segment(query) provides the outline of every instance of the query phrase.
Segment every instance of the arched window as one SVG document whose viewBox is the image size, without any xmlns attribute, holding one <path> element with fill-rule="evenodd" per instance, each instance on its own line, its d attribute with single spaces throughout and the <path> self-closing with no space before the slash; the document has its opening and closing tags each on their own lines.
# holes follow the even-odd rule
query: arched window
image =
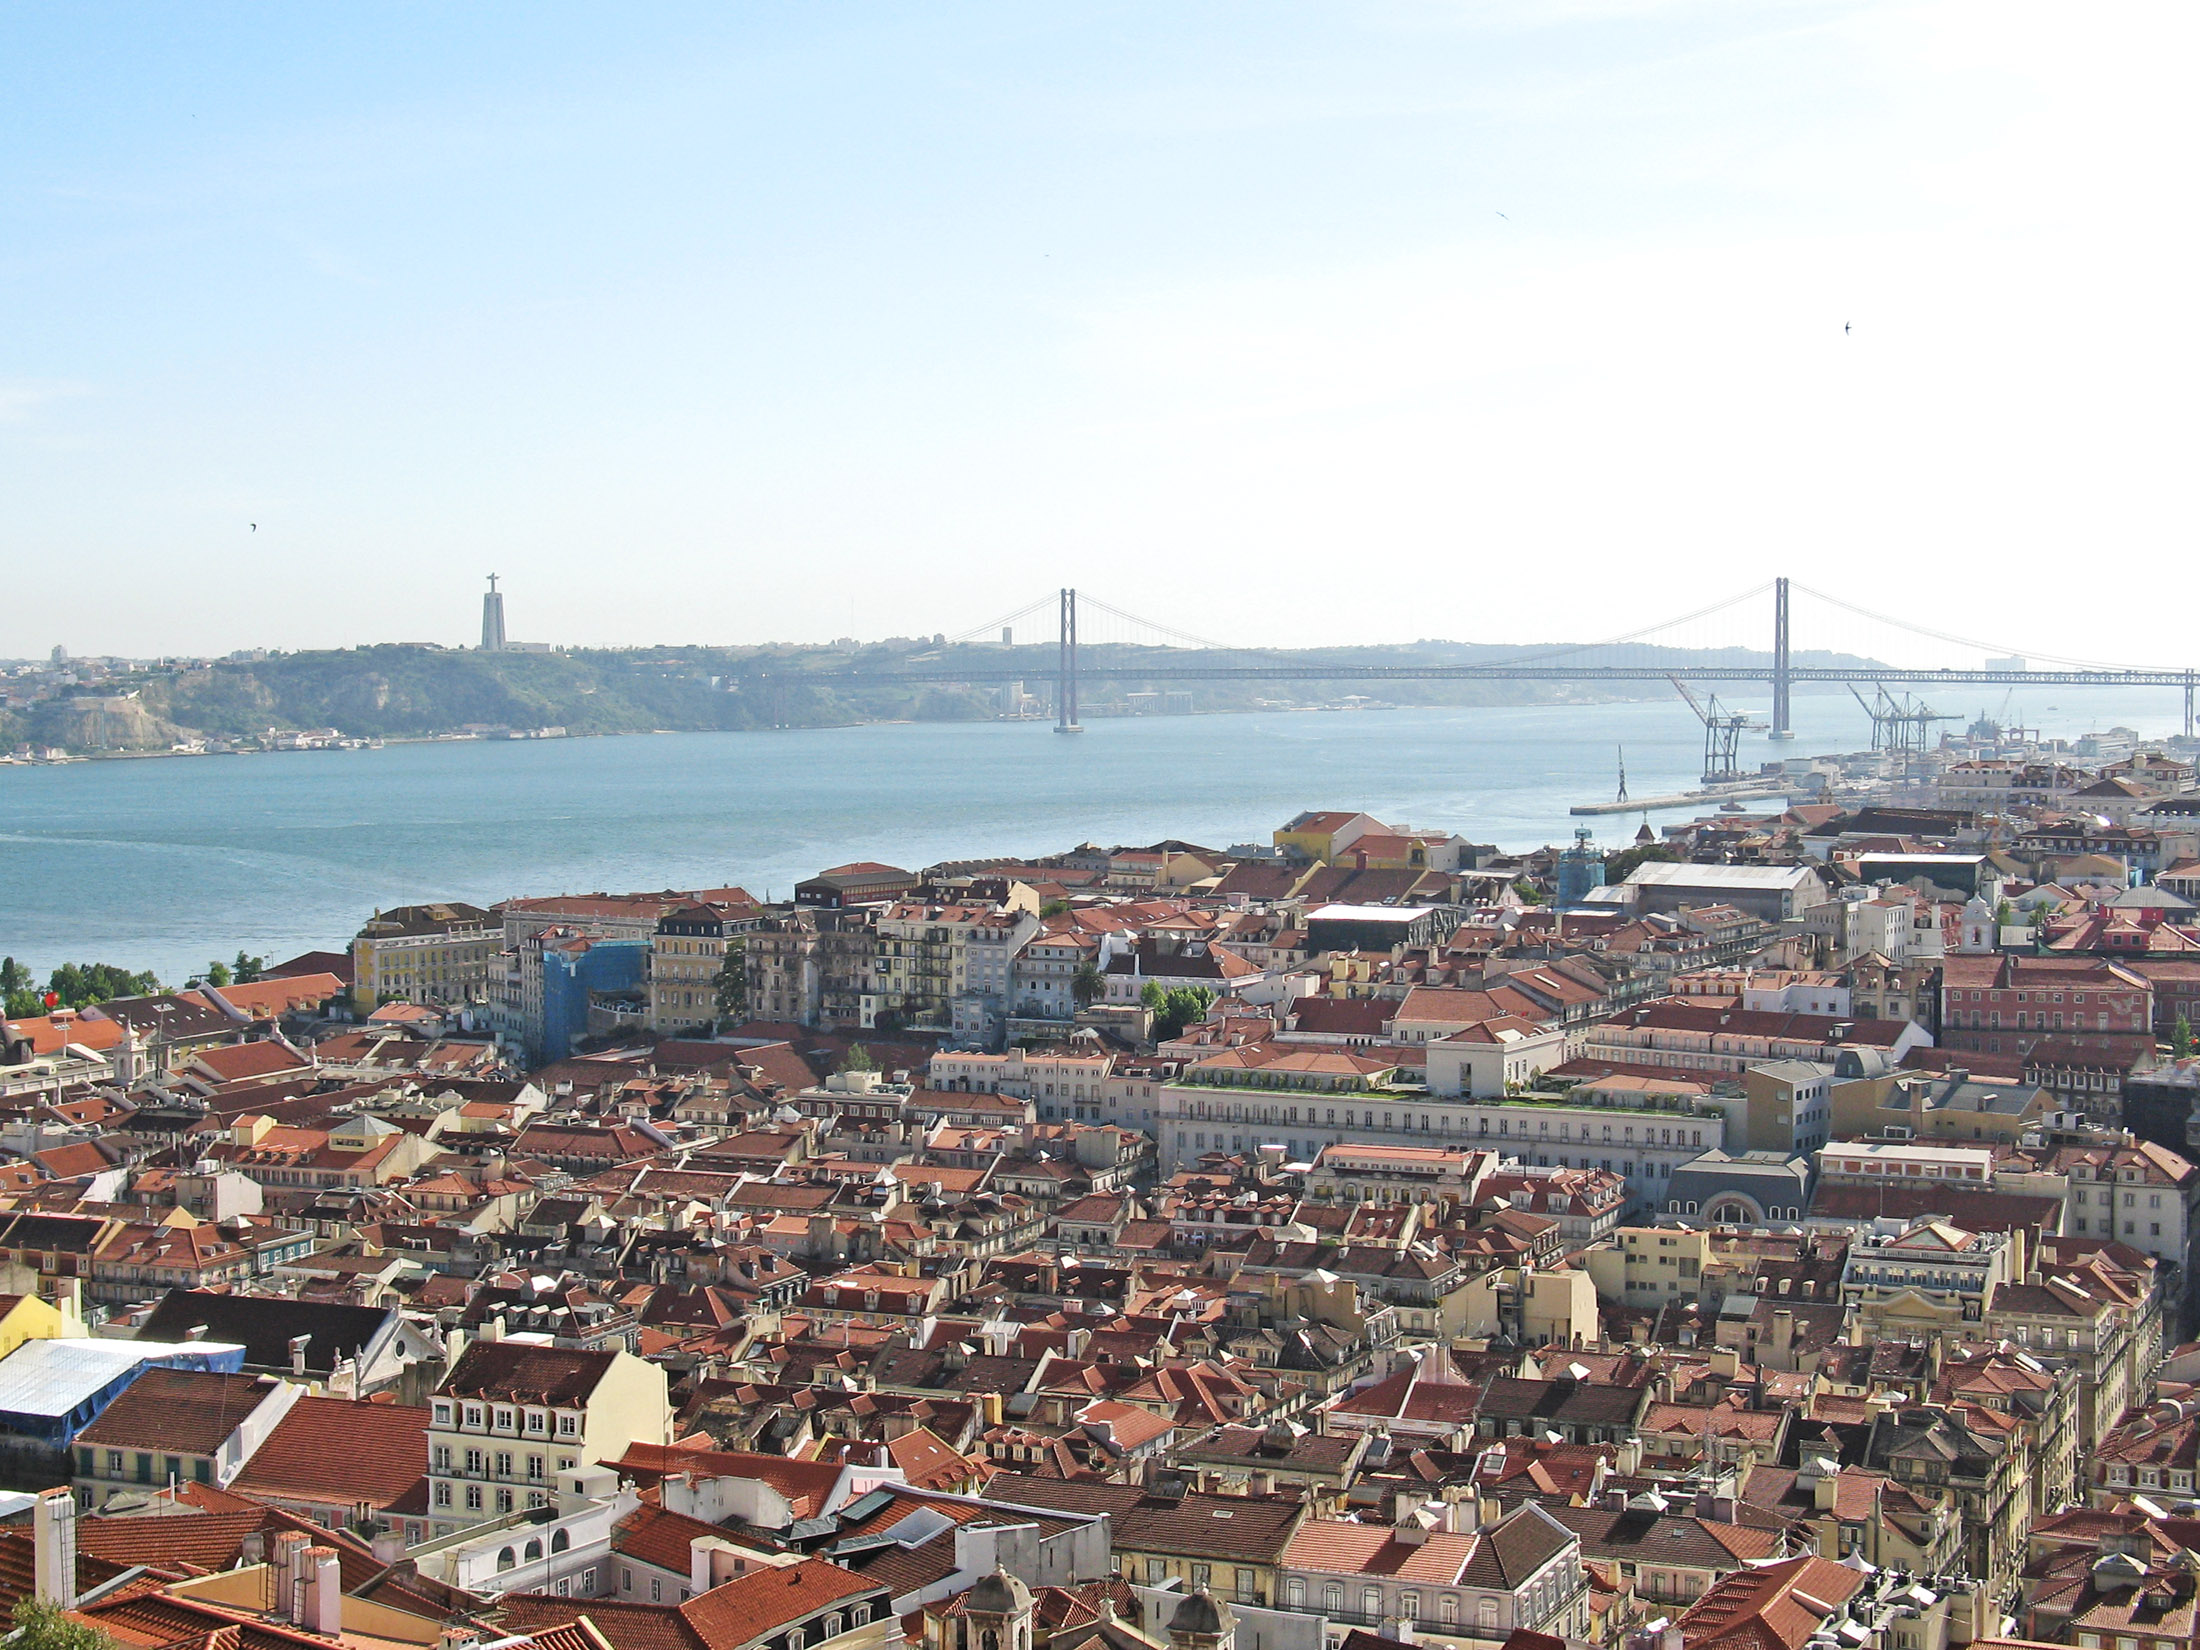
<svg viewBox="0 0 2200 1650">
<path fill-rule="evenodd" d="M 1341 1584 L 1331 1583 L 1323 1587 L 1323 1604 L 1325 1611 L 1332 1612 L 1342 1611 L 1343 1603 L 1343 1588 Z"/>
<path fill-rule="evenodd" d="M 1498 1621 L 1498 1607 L 1494 1598 L 1483 1596 L 1478 1601 L 1477 1605 L 1479 1624 L 1485 1630 L 1494 1629 Z"/>
<path fill-rule="evenodd" d="M 497 1569 L 500 1573 L 515 1568 L 517 1561 L 513 1547 L 506 1546 L 499 1551 L 497 1558 Z"/>
<path fill-rule="evenodd" d="M 527 1562 L 534 1562 L 540 1560 L 543 1556 L 543 1547 L 540 1538 L 531 1538 L 526 1543 L 523 1556 Z"/>
<path fill-rule="evenodd" d="M 827 1615 L 824 1619 L 823 1626 L 823 1631 L 826 1638 L 838 1637 L 842 1630 L 842 1616 L 836 1612 Z"/>
<path fill-rule="evenodd" d="M 555 1554 L 567 1551 L 570 1546 L 570 1537 L 567 1530 L 560 1528 L 553 1533 L 550 1544 L 550 1551 Z"/>
</svg>

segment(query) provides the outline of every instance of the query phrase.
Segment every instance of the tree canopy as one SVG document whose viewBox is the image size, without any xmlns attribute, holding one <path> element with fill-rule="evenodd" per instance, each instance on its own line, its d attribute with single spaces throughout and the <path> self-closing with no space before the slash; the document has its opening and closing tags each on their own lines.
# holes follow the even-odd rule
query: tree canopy
<svg viewBox="0 0 2200 1650">
<path fill-rule="evenodd" d="M 1202 985 L 1172 988 L 1162 995 L 1160 1005 L 1155 1014 L 1153 1033 L 1155 1041 L 1165 1041 L 1180 1035 L 1187 1026 L 1203 1020 L 1215 1000 L 1215 993 Z M 1150 981 L 1147 990 L 1158 989 Z"/>
<path fill-rule="evenodd" d="M 106 1633 L 88 1623 L 73 1619 L 61 1609 L 32 1597 L 24 1597 L 13 1610 L 14 1631 L 9 1640 L 15 1650 L 116 1650 L 115 1643 Z"/>
<path fill-rule="evenodd" d="M 156 993 L 162 988 L 158 979 L 151 971 L 134 972 L 116 965 L 97 963 L 66 963 L 52 970 L 43 991 L 36 984 L 29 970 L 12 957 L 0 958 L 0 1012 L 11 1018 L 31 1017 L 46 1012 L 45 994 L 50 993 L 56 998 L 55 1007 L 84 1008 L 114 998 Z"/>
</svg>

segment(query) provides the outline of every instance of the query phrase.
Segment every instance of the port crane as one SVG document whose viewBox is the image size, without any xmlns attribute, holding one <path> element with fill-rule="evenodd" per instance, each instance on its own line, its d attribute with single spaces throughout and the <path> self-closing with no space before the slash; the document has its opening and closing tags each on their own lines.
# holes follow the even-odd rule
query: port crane
<svg viewBox="0 0 2200 1650">
<path fill-rule="evenodd" d="M 1767 724 L 1751 721 L 1745 713 L 1723 709 L 1715 692 L 1701 700 L 1679 676 L 1669 675 L 1669 679 L 1705 728 L 1702 781 L 1706 784 L 1732 783 L 1743 778 L 1738 766 L 1739 735 L 1745 731 L 1763 731 Z"/>
<path fill-rule="evenodd" d="M 1900 756 L 1921 754 L 1927 747 L 1932 723 L 1961 720 L 1956 716 L 1933 712 L 1929 706 L 1907 694 L 1891 696 L 1883 686 L 1876 688 L 1876 699 L 1868 702 L 1852 682 L 1848 689 L 1870 718 L 1872 725 L 1872 750 Z"/>
</svg>

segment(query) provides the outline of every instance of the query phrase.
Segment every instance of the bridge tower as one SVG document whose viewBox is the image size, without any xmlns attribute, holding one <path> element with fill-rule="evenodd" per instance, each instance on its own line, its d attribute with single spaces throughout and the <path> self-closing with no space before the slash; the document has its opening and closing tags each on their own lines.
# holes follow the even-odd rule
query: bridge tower
<svg viewBox="0 0 2200 1650">
<path fill-rule="evenodd" d="M 1777 741 L 1791 740 L 1794 736 L 1791 728 L 1790 701 L 1791 680 L 1789 579 L 1783 576 L 1776 579 L 1772 686 L 1773 698 L 1770 739 Z"/>
<path fill-rule="evenodd" d="M 1056 697 L 1058 734 L 1082 733 L 1078 710 L 1078 646 L 1076 589 L 1063 587 L 1060 592 L 1060 613 L 1058 671 Z"/>
</svg>

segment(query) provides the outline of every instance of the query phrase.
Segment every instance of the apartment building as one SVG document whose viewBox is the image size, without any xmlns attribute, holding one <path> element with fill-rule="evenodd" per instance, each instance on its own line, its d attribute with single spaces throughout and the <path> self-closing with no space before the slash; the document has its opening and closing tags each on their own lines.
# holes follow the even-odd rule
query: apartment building
<svg viewBox="0 0 2200 1650">
<path fill-rule="evenodd" d="M 801 908 L 786 916 L 762 918 L 746 938 L 750 1016 L 755 1019 L 793 1023 L 830 1030 L 852 1030 L 862 1025 L 863 1001 L 873 988 L 877 944 L 866 912 Z"/>
<path fill-rule="evenodd" d="M 2024 1055 L 2048 1039 L 2106 1038 L 2152 1044 L 2153 988 L 2145 978 L 2118 962 L 2097 956 L 1949 956 L 1942 967 L 1940 1043 L 1951 1049 Z"/>
<path fill-rule="evenodd" d="M 631 1443 L 669 1444 L 672 1417 L 664 1368 L 624 1352 L 575 1350 L 504 1340 L 475 1342 L 464 1352 L 431 1400 L 428 1459 L 430 1516 L 436 1538 L 517 1510 L 549 1506 L 556 1475 L 623 1456 Z"/>
<path fill-rule="evenodd" d="M 352 941 L 354 1007 L 366 1014 L 385 1001 L 398 1000 L 446 1006 L 487 1003 L 500 980 L 503 928 L 496 913 L 456 901 L 407 905 L 375 912 Z"/>
<path fill-rule="evenodd" d="M 860 1012 L 864 1029 L 915 1029 L 953 1032 L 959 1037 L 981 1040 L 999 1029 L 1009 995 L 1011 957 L 1039 926 L 1036 912 L 1003 906 L 900 902 L 884 908 L 876 924 L 874 978 Z"/>
<path fill-rule="evenodd" d="M 708 1030 L 717 1020 L 717 982 L 730 952 L 744 950 L 763 913 L 754 905 L 728 905 L 699 901 L 684 901 L 664 913 L 655 926 L 645 975 L 648 1029 L 662 1034 Z"/>
</svg>

